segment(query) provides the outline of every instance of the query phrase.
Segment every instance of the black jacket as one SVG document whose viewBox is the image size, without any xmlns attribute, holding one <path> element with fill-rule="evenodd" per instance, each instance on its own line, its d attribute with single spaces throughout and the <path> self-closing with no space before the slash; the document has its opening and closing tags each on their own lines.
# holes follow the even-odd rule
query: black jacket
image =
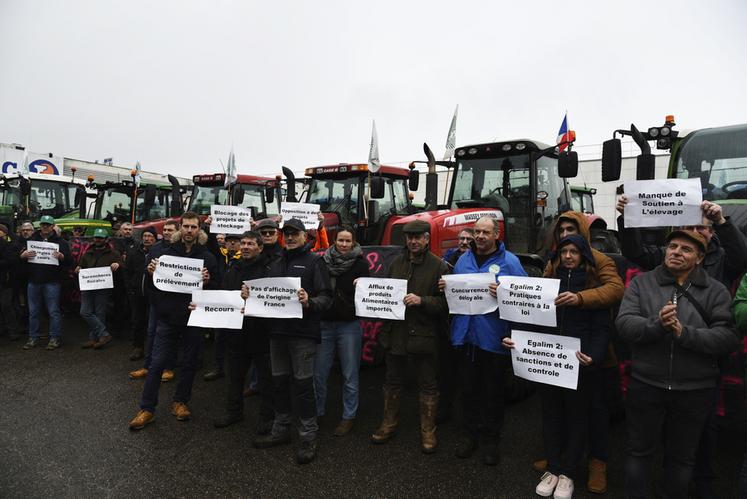
<svg viewBox="0 0 747 499">
<path fill-rule="evenodd" d="M 123 267 L 123 274 L 127 292 L 139 295 L 144 295 L 144 277 L 147 273 L 146 266 L 146 261 L 148 258 L 149 252 L 142 243 L 131 247 L 127 252 Z"/>
<path fill-rule="evenodd" d="M 361 256 L 355 259 L 355 262 L 352 267 L 345 272 L 339 275 L 334 277 L 334 299 L 332 307 L 323 314 L 322 320 L 329 321 L 351 321 L 356 320 L 354 297 L 355 293 L 354 280 L 361 277 L 369 277 L 369 266 L 367 261 Z"/>
<path fill-rule="evenodd" d="M 188 306 L 191 300 L 191 294 L 185 293 L 178 293 L 161 291 L 153 286 L 151 297 L 156 306 L 159 320 L 178 326 L 186 326 L 189 316 Z M 219 289 L 221 283 L 212 277 L 218 275 L 215 258 L 205 246 L 196 242 L 193 246 L 191 252 L 187 253 L 185 245 L 178 239 L 163 250 L 159 256 L 166 255 L 198 259 L 203 260 L 203 266 L 209 271 L 211 278 L 209 282 L 203 289 Z"/>
<path fill-rule="evenodd" d="M 29 282 L 37 284 L 43 284 L 57 282 L 62 282 L 67 276 L 67 272 L 73 264 L 73 260 L 67 242 L 52 231 L 49 238 L 46 239 L 46 242 L 55 243 L 59 244 L 59 252 L 65 255 L 63 259 L 59 261 L 59 265 L 33 264 L 24 259 L 24 264 L 28 270 L 28 278 Z M 36 241 L 45 241 L 41 235 L 40 231 L 35 231 L 29 240 Z M 25 243 L 21 251 L 26 250 Z"/>
<path fill-rule="evenodd" d="M 299 319 L 269 319 L 269 329 L 271 335 L 282 335 L 307 338 L 320 342 L 320 321 L 322 314 L 330 308 L 333 302 L 333 297 L 328 270 L 321 256 L 310 252 L 311 245 L 307 244 L 303 247 L 291 250 L 284 249 L 280 258 L 273 260 L 271 264 L 269 277 L 301 277 L 301 287 L 309 294 L 309 307 L 303 310 L 303 317 Z"/>
<path fill-rule="evenodd" d="M 17 260 L 18 256 L 15 251 L 15 247 L 12 240 L 5 238 L 0 238 L 0 289 L 11 288 L 10 274 L 10 270 L 17 265 Z"/>
<path fill-rule="evenodd" d="M 244 281 L 268 277 L 270 270 L 270 263 L 266 255 L 261 255 L 249 261 L 242 259 L 231 261 L 222 281 L 222 290 L 240 290 Z M 226 330 L 232 334 L 241 334 L 247 336 L 247 349 L 251 352 L 263 353 L 269 351 L 269 337 L 267 333 L 266 319 L 251 317 L 244 317 L 242 331 L 232 330 Z"/>
</svg>

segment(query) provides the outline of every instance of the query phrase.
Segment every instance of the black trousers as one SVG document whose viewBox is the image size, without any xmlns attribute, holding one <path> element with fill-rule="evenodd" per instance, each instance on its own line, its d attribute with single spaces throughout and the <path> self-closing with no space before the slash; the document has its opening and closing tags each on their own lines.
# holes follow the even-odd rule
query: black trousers
<svg viewBox="0 0 747 499">
<path fill-rule="evenodd" d="M 472 345 L 466 345 L 458 348 L 459 368 L 460 372 L 464 425 L 465 429 L 473 438 L 477 438 L 481 435 L 487 442 L 497 444 L 499 440 L 504 420 L 504 393 L 505 377 L 511 362 L 510 356 L 486 351 Z"/>
<path fill-rule="evenodd" d="M 274 417 L 274 408 L 272 379 L 270 367 L 270 357 L 269 348 L 265 351 L 256 351 L 251 348 L 251 342 L 247 333 L 240 330 L 222 330 L 221 334 L 225 337 L 227 350 L 228 364 L 228 377 L 227 412 L 231 414 L 243 414 L 244 402 L 243 394 L 247 375 L 253 361 L 256 367 L 258 379 L 258 387 L 261 400 L 259 418 L 263 421 L 272 421 Z"/>
<path fill-rule="evenodd" d="M 631 378 L 626 401 L 626 416 L 628 435 L 628 454 L 626 464 L 626 490 L 630 498 L 650 498 L 650 478 L 653 456 L 658 443 L 664 440 L 664 484 L 665 498 L 676 499 L 688 497 L 688 488 L 695 459 L 696 450 L 708 416 L 713 406 L 714 388 L 684 391 L 667 390 L 649 385 Z"/>
<path fill-rule="evenodd" d="M 586 450 L 586 443 L 593 388 L 594 377 L 602 374 L 598 372 L 586 373 L 582 371 L 579 375 L 577 389 L 574 390 L 540 383 L 539 388 L 542 405 L 543 437 L 545 452 L 548 462 L 548 471 L 556 475 L 562 474 L 574 479 L 575 471 Z"/>
<path fill-rule="evenodd" d="M 145 345 L 146 331 L 148 320 L 147 314 L 149 307 L 144 296 L 135 291 L 129 291 L 128 296 L 130 308 L 130 319 L 132 343 L 133 347 L 144 349 Z M 118 305 L 115 302 L 115 307 Z"/>
<path fill-rule="evenodd" d="M 437 377 L 439 394 L 439 406 L 448 410 L 452 408 L 456 394 L 458 379 L 454 374 L 458 372 L 458 360 L 457 349 L 451 343 L 450 334 L 448 330 L 441 333 L 439 336 L 438 373 Z"/>
</svg>

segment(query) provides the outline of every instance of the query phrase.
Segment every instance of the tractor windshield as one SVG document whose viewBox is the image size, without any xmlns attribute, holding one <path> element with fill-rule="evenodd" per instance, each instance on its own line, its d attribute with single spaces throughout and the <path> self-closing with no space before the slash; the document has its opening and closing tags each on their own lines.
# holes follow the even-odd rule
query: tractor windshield
<svg viewBox="0 0 747 499">
<path fill-rule="evenodd" d="M 677 153 L 674 176 L 678 178 L 700 178 L 703 190 L 703 198 L 711 201 L 734 200 L 747 200 L 747 125 L 728 126 L 697 131 L 684 139 Z"/>
<path fill-rule="evenodd" d="M 347 224 L 356 224 L 359 218 L 358 208 L 359 196 L 359 184 L 363 178 L 358 176 L 353 177 L 327 178 L 313 178 L 309 187 L 307 199 L 307 203 L 319 204 L 322 212 L 339 214 L 342 223 Z"/>
<path fill-rule="evenodd" d="M 189 209 L 201 215 L 209 215 L 211 205 L 224 205 L 228 204 L 228 190 L 222 185 L 205 185 L 195 184 L 190 202 Z M 273 203 L 272 208 L 269 213 L 265 212 L 264 192 L 264 187 L 259 185 L 249 184 L 240 184 L 244 191 L 243 201 L 238 205 L 247 208 L 254 207 L 258 216 L 266 216 L 278 214 Z"/>
<path fill-rule="evenodd" d="M 33 221 L 44 215 L 50 215 L 56 218 L 60 218 L 70 214 L 78 208 L 75 204 L 76 191 L 78 186 L 74 183 L 33 179 L 31 183 L 31 189 L 29 203 L 29 207 Z"/>
</svg>

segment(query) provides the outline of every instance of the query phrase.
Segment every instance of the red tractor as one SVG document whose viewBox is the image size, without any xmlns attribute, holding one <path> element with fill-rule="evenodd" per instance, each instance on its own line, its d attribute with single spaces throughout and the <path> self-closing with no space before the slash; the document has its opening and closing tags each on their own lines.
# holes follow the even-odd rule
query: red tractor
<svg viewBox="0 0 747 499">
<path fill-rule="evenodd" d="M 239 174 L 236 182 L 228 188 L 224 186 L 225 182 L 225 173 L 196 175 L 192 178 L 194 186 L 188 209 L 204 216 L 209 216 L 211 205 L 233 205 L 248 208 L 252 211 L 254 220 L 278 215 L 281 198 L 280 182 L 278 178 Z"/>
</svg>

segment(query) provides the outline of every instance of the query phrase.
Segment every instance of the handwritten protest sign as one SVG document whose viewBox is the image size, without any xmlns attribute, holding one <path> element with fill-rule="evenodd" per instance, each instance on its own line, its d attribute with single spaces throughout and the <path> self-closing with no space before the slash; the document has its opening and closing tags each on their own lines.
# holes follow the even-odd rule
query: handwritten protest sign
<svg viewBox="0 0 747 499">
<path fill-rule="evenodd" d="M 554 300 L 558 294 L 560 281 L 556 279 L 551 279 L 516 276 L 499 276 L 500 284 L 497 291 L 500 317 L 505 320 L 530 324 L 549 326 L 556 326 L 556 314 Z"/>
<path fill-rule="evenodd" d="M 359 278 L 357 281 L 354 300 L 357 316 L 397 320 L 404 320 L 406 307 L 403 300 L 407 292 L 407 280 L 403 279 L 373 278 Z"/>
<path fill-rule="evenodd" d="M 211 208 L 211 217 L 212 221 L 210 228 L 210 233 L 239 234 L 251 230 L 251 212 L 249 209 L 237 206 L 212 205 Z"/>
<path fill-rule="evenodd" d="M 495 273 L 476 273 L 472 274 L 458 274 L 444 275 L 443 279 L 447 282 L 444 291 L 450 314 L 475 315 L 481 315 L 495 311 L 498 307 L 498 301 L 490 295 L 489 285 L 496 282 Z"/>
<path fill-rule="evenodd" d="M 112 270 L 108 267 L 100 267 L 81 269 L 78 274 L 79 286 L 80 291 L 88 291 L 104 289 L 111 289 L 114 287 Z"/>
<path fill-rule="evenodd" d="M 27 259 L 29 263 L 51 265 L 59 266 L 59 260 L 53 256 L 53 253 L 59 251 L 59 244 L 55 243 L 40 241 L 32 241 L 30 240 L 26 242 L 27 251 L 35 251 L 36 255 L 32 258 Z"/>
<path fill-rule="evenodd" d="M 242 311 L 245 302 L 241 297 L 241 291 L 201 290 L 194 290 L 192 294 L 192 302 L 196 304 L 196 309 L 191 311 L 187 326 L 234 329 L 241 329 L 244 317 Z"/>
<path fill-rule="evenodd" d="M 702 221 L 702 214 L 700 206 L 702 202 L 702 189 L 700 179 L 676 179 L 629 181 L 625 182 L 624 189 L 628 201 L 624 210 L 624 222 L 626 227 L 658 227 L 692 225 L 699 225 Z"/>
<path fill-rule="evenodd" d="M 262 278 L 243 282 L 251 290 L 245 306 L 245 315 L 254 317 L 273 318 L 303 318 L 303 308 L 298 299 L 298 292 L 301 287 L 301 279 L 297 277 L 286 277 L 282 278 Z"/>
<path fill-rule="evenodd" d="M 306 230 L 317 229 L 319 225 L 318 213 L 320 212 L 320 205 L 317 204 L 303 203 L 283 202 L 281 206 L 281 213 L 283 221 L 295 218 L 302 221 Z"/>
<path fill-rule="evenodd" d="M 158 258 L 158 262 L 153 277 L 153 282 L 156 288 L 162 291 L 181 293 L 192 293 L 193 291 L 202 289 L 203 281 L 202 277 L 203 261 L 198 259 L 179 257 L 168 255 L 163 255 Z"/>
<path fill-rule="evenodd" d="M 513 368 L 515 375 L 528 380 L 575 390 L 577 386 L 579 365 L 575 352 L 580 350 L 580 339 L 556 335 L 513 330 L 511 336 L 516 346 L 511 351 Z"/>
</svg>

